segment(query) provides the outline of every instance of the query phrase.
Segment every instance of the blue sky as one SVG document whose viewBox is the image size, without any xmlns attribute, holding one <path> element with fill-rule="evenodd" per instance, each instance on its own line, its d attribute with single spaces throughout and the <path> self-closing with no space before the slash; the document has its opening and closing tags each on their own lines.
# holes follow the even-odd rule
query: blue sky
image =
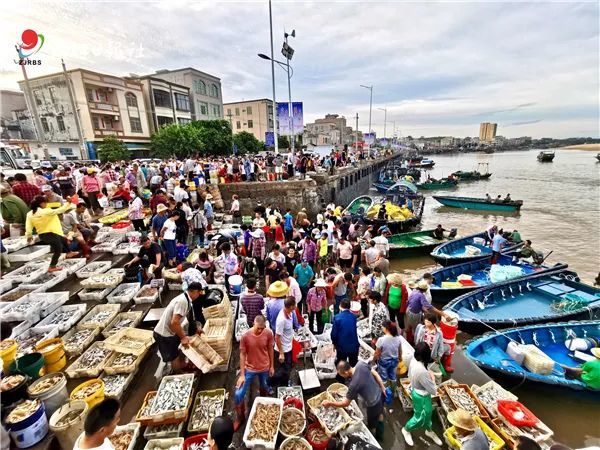
<svg viewBox="0 0 600 450">
<path fill-rule="evenodd" d="M 292 88 L 294 101 L 304 101 L 305 123 L 330 112 L 342 114 L 350 119 L 358 112 L 360 129 L 367 130 L 369 92 L 358 85 L 374 85 L 373 129 L 382 135 L 384 113 L 376 108 L 388 108 L 387 131 L 391 136 L 394 120 L 399 135 L 477 135 L 480 121 L 497 121 L 499 134 L 510 137 L 528 135 L 536 137 L 599 136 L 600 12 L 598 2 L 542 3 L 474 2 L 464 3 L 323 1 L 319 2 L 273 1 L 273 13 L 276 57 L 282 58 L 280 51 L 284 30 L 295 29 Z M 221 77 L 225 101 L 271 97 L 270 64 L 255 54 L 269 52 L 268 5 L 266 1 L 174 2 L 33 2 L 4 4 L 0 30 L 0 88 L 17 88 L 16 81 L 21 78 L 19 66 L 15 66 L 13 45 L 24 28 L 33 28 L 47 37 L 42 53 L 43 66 L 29 69 L 31 77 L 60 70 L 61 56 L 69 68 L 81 67 L 117 75 L 152 73 L 155 69 L 191 66 Z M 276 68 L 278 100 L 287 100 L 287 83 L 284 71 Z"/>
</svg>

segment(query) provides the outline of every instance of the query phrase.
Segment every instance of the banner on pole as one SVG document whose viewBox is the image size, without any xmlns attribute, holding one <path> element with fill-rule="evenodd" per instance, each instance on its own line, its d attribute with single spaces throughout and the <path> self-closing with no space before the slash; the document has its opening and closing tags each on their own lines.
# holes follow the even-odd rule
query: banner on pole
<svg viewBox="0 0 600 450">
<path fill-rule="evenodd" d="M 289 105 L 287 102 L 283 103 L 277 102 L 277 111 L 278 129 L 280 135 L 290 135 L 290 125 L 292 128 L 294 135 L 302 134 L 304 129 L 303 122 L 303 102 L 292 102 L 292 119 L 289 116 Z M 293 118 L 293 125 L 291 124 L 292 120 Z"/>
</svg>

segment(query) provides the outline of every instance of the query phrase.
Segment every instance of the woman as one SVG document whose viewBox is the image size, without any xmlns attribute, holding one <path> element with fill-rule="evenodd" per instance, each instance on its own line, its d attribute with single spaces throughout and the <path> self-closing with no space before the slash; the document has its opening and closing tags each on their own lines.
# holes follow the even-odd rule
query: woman
<svg viewBox="0 0 600 450">
<path fill-rule="evenodd" d="M 431 351 L 428 345 L 422 342 L 415 346 L 415 350 L 414 355 L 409 365 L 408 376 L 412 387 L 413 414 L 411 418 L 401 430 L 402 434 L 407 445 L 412 446 L 414 445 L 411 433 L 414 429 L 425 429 L 425 435 L 434 441 L 437 445 L 441 446 L 442 442 L 432 429 L 432 416 L 433 410 L 431 396 L 436 394 L 437 391 L 433 374 L 429 372 L 426 367 L 431 361 Z"/>
<path fill-rule="evenodd" d="M 208 282 L 212 280 L 212 275 L 214 271 L 214 266 L 213 259 L 206 250 L 202 250 L 199 255 L 198 259 L 195 263 L 195 267 L 203 274 L 205 280 Z"/>
<path fill-rule="evenodd" d="M 390 320 L 396 322 L 402 330 L 404 327 L 404 318 L 407 306 L 408 294 L 404 285 L 403 285 L 401 276 L 397 273 L 390 273 L 387 278 L 388 283 L 386 295 L 387 297 L 387 304 Z"/>
<path fill-rule="evenodd" d="M 187 237 L 189 233 L 189 229 L 188 214 L 184 210 L 182 202 L 177 202 L 174 209 L 173 209 L 172 213 L 176 211 L 178 212 L 178 218 L 176 222 L 177 229 L 176 232 L 176 241 L 179 243 L 186 244 Z M 191 215 L 191 210 L 189 210 L 189 215 Z"/>
<path fill-rule="evenodd" d="M 260 276 L 263 276 L 265 267 L 264 262 L 266 255 L 266 240 L 264 231 L 261 229 L 256 229 L 250 233 L 249 254 L 255 260 Z"/>
<path fill-rule="evenodd" d="M 436 313 L 429 312 L 424 315 L 423 324 L 419 324 L 416 328 L 415 333 L 415 344 L 422 342 L 426 343 L 429 347 L 431 352 L 431 358 L 436 361 L 439 361 L 447 350 L 443 340 L 443 336 L 437 325 L 437 321 L 438 319 Z"/>
<path fill-rule="evenodd" d="M 388 310 L 382 302 L 382 298 L 379 292 L 370 290 L 368 294 L 368 297 L 372 306 L 370 317 L 371 329 L 371 336 L 374 344 L 376 343 L 377 339 L 383 336 L 383 326 L 389 319 Z"/>
<path fill-rule="evenodd" d="M 286 260 L 286 256 L 282 253 L 281 254 L 280 248 L 281 248 L 279 244 L 275 244 L 274 246 L 273 244 L 272 250 L 267 256 L 273 260 L 279 262 L 283 265 L 285 265 Z"/>
<path fill-rule="evenodd" d="M 235 194 L 232 197 L 232 201 L 230 209 L 230 213 L 232 214 L 234 223 L 242 224 L 241 223 L 241 216 L 240 207 L 239 196 Z"/>
<path fill-rule="evenodd" d="M 43 195 L 38 195 L 31 201 L 31 211 L 27 212 L 25 227 L 25 234 L 29 245 L 33 240 L 33 230 L 35 229 L 42 244 L 49 245 L 53 254 L 47 271 L 51 273 L 62 269 L 62 267 L 57 267 L 58 260 L 66 247 L 62 226 L 58 215 L 66 212 L 76 207 L 72 203 L 68 202 L 56 209 L 47 208 L 47 200 Z"/>
<path fill-rule="evenodd" d="M 295 248 L 289 248 L 285 256 L 285 260 L 284 267 L 288 273 L 293 274 L 295 269 L 296 265 L 300 263 L 301 259 L 298 253 Z"/>
<path fill-rule="evenodd" d="M 82 190 L 85 196 L 87 197 L 89 206 L 94 214 L 98 214 L 102 212 L 102 208 L 98 200 L 98 196 L 101 194 L 102 184 L 100 180 L 96 175 L 97 169 L 95 168 L 87 168 L 87 175 L 84 176 L 82 180 Z"/>
<path fill-rule="evenodd" d="M 172 267 L 176 266 L 177 247 L 176 249 L 177 221 L 179 220 L 181 213 L 179 210 L 175 209 L 171 213 L 168 219 L 166 220 L 160 233 L 160 237 L 163 241 L 164 246 L 167 253 L 168 264 Z"/>
<path fill-rule="evenodd" d="M 391 321 L 386 321 L 383 326 L 384 335 L 377 341 L 373 361 L 377 363 L 377 370 L 384 383 L 389 382 L 389 386 L 394 390 L 396 386 L 396 374 L 399 358 L 401 355 L 401 339 L 398 333 L 398 329 L 397 324 Z"/>
<path fill-rule="evenodd" d="M 314 322 L 316 317 L 317 323 L 317 334 L 322 334 L 324 326 L 322 322 L 322 316 L 323 308 L 327 308 L 327 298 L 326 291 L 327 283 L 322 279 L 318 279 L 313 287 L 308 291 L 306 303 L 309 315 L 309 329 L 314 333 Z"/>
<path fill-rule="evenodd" d="M 359 274 L 360 274 L 357 282 L 357 286 L 356 290 L 358 298 L 361 304 L 361 310 L 364 317 L 369 317 L 369 307 L 368 300 L 367 296 L 370 289 L 370 269 L 367 267 L 361 267 Z"/>
<path fill-rule="evenodd" d="M 140 197 L 137 196 L 137 192 L 135 189 L 130 193 L 131 199 L 128 209 L 128 214 L 131 221 L 136 231 L 142 232 L 146 232 L 147 230 L 144 220 L 145 215 L 143 209 L 143 203 Z"/>
<path fill-rule="evenodd" d="M 220 416 L 214 419 L 211 424 L 208 432 L 207 441 L 210 450 L 226 450 L 231 444 L 234 432 L 233 422 L 228 417 Z"/>
</svg>

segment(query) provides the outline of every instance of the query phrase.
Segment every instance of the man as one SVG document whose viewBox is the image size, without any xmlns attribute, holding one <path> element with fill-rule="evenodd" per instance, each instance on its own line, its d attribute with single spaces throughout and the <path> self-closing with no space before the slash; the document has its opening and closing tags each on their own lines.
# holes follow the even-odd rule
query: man
<svg viewBox="0 0 600 450">
<path fill-rule="evenodd" d="M 376 262 L 380 254 L 380 250 L 376 246 L 376 244 L 374 240 L 369 241 L 369 246 L 365 252 L 363 253 L 364 263 L 369 268 L 373 269 Z"/>
<path fill-rule="evenodd" d="M 510 237 L 510 241 L 516 244 L 520 243 L 523 241 L 519 231 L 515 229 L 511 234 Z"/>
<path fill-rule="evenodd" d="M 188 286 L 188 291 L 181 294 L 174 298 L 167 306 L 154 330 L 153 335 L 158 347 L 163 362 L 171 364 L 171 369 L 175 372 L 180 372 L 185 366 L 187 362 L 179 350 L 179 345 L 188 346 L 190 341 L 189 336 L 202 333 L 197 326 L 192 302 L 198 299 L 203 292 L 203 286 L 199 283 L 193 283 Z"/>
<path fill-rule="evenodd" d="M 364 233 L 362 237 L 363 240 L 367 242 L 370 242 L 373 236 L 373 225 L 369 225 Z"/>
<path fill-rule="evenodd" d="M 438 240 L 443 240 L 444 238 L 444 232 L 446 231 L 442 226 L 441 224 L 438 224 L 436 228 L 434 229 L 433 234 L 434 238 Z"/>
<path fill-rule="evenodd" d="M 282 281 L 277 281 L 269 285 L 266 295 L 270 300 L 268 301 L 266 309 L 266 317 L 272 330 L 275 330 L 277 317 L 283 306 L 289 290 L 287 284 Z"/>
<path fill-rule="evenodd" d="M 253 278 L 246 279 L 246 291 L 240 295 L 240 300 L 247 317 L 247 322 L 249 326 L 253 326 L 255 323 L 255 318 L 260 315 L 265 306 L 264 299 L 262 295 L 256 292 L 257 281 Z"/>
<path fill-rule="evenodd" d="M 358 362 L 354 367 L 346 361 L 339 361 L 337 365 L 338 375 L 345 379 L 351 378 L 348 388 L 345 399 L 338 401 L 325 401 L 322 406 L 347 407 L 353 400 L 357 401 L 359 397 L 364 401 L 367 411 L 367 426 L 371 431 L 375 430 L 375 438 L 380 442 L 383 438 L 383 433 L 384 429 L 383 416 L 384 402 L 386 394 L 386 389 L 384 383 L 375 369 L 371 369 L 369 365 L 362 361 Z"/>
<path fill-rule="evenodd" d="M 311 238 L 310 234 L 306 234 L 305 238 L 299 243 L 299 247 L 302 251 L 302 258 L 306 260 L 312 269 L 314 270 L 316 269 L 317 255 L 317 248 L 315 242 Z"/>
<path fill-rule="evenodd" d="M 287 296 L 295 299 L 297 306 L 302 300 L 302 293 L 299 285 L 296 279 L 290 276 L 288 272 L 284 270 L 280 275 L 280 280 L 286 283 L 288 287 L 288 291 Z"/>
<path fill-rule="evenodd" d="M 279 281 L 281 272 L 285 269 L 282 263 L 268 257 L 265 260 L 265 286 L 271 286 L 272 283 Z"/>
<path fill-rule="evenodd" d="M 389 229 L 385 226 L 380 228 L 379 233 L 380 234 L 373 239 L 375 243 L 376 248 L 383 252 L 386 257 L 389 253 L 389 243 L 387 237 L 385 236 L 389 234 Z"/>
<path fill-rule="evenodd" d="M 291 213 L 291 209 L 287 208 L 286 213 L 283 218 L 284 220 L 284 230 L 286 242 L 290 242 L 292 240 L 293 236 L 293 217 Z"/>
<path fill-rule="evenodd" d="M 80 231 L 89 245 L 95 245 L 94 241 L 96 236 L 99 229 L 98 225 L 92 225 L 91 222 L 92 219 L 90 215 L 87 210 L 87 206 L 84 200 L 80 199 L 76 207 L 75 212 L 75 216 L 78 222 L 78 227 Z"/>
<path fill-rule="evenodd" d="M 496 264 L 498 256 L 501 254 L 502 250 L 508 242 L 507 237 L 507 233 L 502 234 L 498 233 L 493 237 L 492 242 L 492 254 L 491 263 Z"/>
<path fill-rule="evenodd" d="M 333 325 L 331 333 L 331 339 L 336 349 L 337 353 L 336 361 L 342 361 L 349 360 L 351 365 L 356 365 L 358 360 L 359 342 L 357 332 L 357 317 L 349 310 L 350 306 L 350 300 L 344 299 L 340 305 L 341 312 L 335 315 L 333 321 Z"/>
<path fill-rule="evenodd" d="M 238 259 L 236 254 L 232 250 L 231 244 L 228 242 L 224 242 L 220 247 L 222 252 L 215 260 L 215 266 L 222 267 L 224 275 L 225 281 L 225 286 L 227 291 L 229 291 L 229 279 L 232 275 L 236 275 L 238 272 Z"/>
<path fill-rule="evenodd" d="M 296 226 L 297 228 L 301 228 L 305 226 L 305 222 L 308 218 L 306 211 L 306 208 L 302 208 L 300 212 L 298 212 L 296 219 Z"/>
<path fill-rule="evenodd" d="M 166 208 L 168 204 L 168 199 L 165 194 L 165 191 L 161 189 L 157 189 L 154 194 L 150 200 L 150 207 L 153 214 L 157 214 L 159 205 L 164 205 Z"/>
<path fill-rule="evenodd" d="M 204 214 L 207 220 L 209 228 L 211 228 L 213 222 L 214 216 L 214 209 L 212 204 L 211 201 L 213 198 L 212 194 L 207 194 L 203 205 L 204 210 Z"/>
<path fill-rule="evenodd" d="M 124 265 L 125 267 L 129 267 L 139 262 L 141 267 L 144 269 L 144 280 L 149 278 L 148 272 L 152 273 L 157 278 L 161 278 L 162 269 L 164 266 L 164 262 L 162 254 L 162 250 L 158 244 L 154 242 L 152 242 L 148 236 L 143 236 L 140 241 L 141 247 L 137 255 L 129 262 Z"/>
<path fill-rule="evenodd" d="M 352 264 L 352 255 L 353 247 L 351 243 L 342 235 L 340 235 L 336 254 L 340 268 L 344 271 L 351 268 Z"/>
<path fill-rule="evenodd" d="M 14 182 L 12 185 L 12 190 L 13 194 L 22 199 L 25 204 L 30 205 L 33 198 L 41 193 L 39 188 L 35 185 L 28 182 L 26 175 L 20 173 L 14 174 Z"/>
<path fill-rule="evenodd" d="M 389 273 L 389 269 L 390 265 L 389 261 L 385 256 L 384 252 L 380 250 L 379 253 L 378 257 L 374 264 L 373 263 L 373 268 L 379 268 L 383 274 L 386 278 Z"/>
<path fill-rule="evenodd" d="M 108 437 L 114 433 L 115 429 L 119 422 L 121 414 L 119 401 L 112 398 L 106 398 L 89 410 L 85 418 L 84 425 L 84 431 L 76 440 L 73 450 L 115 450 Z"/>
<path fill-rule="evenodd" d="M 73 210 L 63 213 L 60 217 L 61 224 L 64 235 L 70 248 L 71 241 L 75 239 L 79 248 L 81 249 L 83 257 L 87 258 L 91 256 L 91 251 L 83 234 L 80 232 L 79 227 L 76 210 Z"/>
<path fill-rule="evenodd" d="M 22 235 L 24 232 L 27 213 L 29 212 L 29 208 L 25 202 L 19 197 L 13 194 L 10 188 L 5 186 L 0 186 L 0 214 L 4 220 L 6 229 L 11 230 L 11 236 L 16 237 Z"/>
<path fill-rule="evenodd" d="M 534 249 L 532 247 L 532 241 L 530 240 L 526 240 L 523 246 L 519 250 L 516 255 L 515 258 L 528 258 L 533 257 L 536 253 Z"/>
<path fill-rule="evenodd" d="M 53 191 L 52 186 L 48 185 L 44 185 L 41 189 L 42 193 L 46 199 L 48 203 L 57 203 L 61 205 L 65 202 L 64 198 L 57 194 Z"/>
<path fill-rule="evenodd" d="M 592 348 L 591 352 L 595 359 L 587 361 L 580 366 L 575 368 L 560 364 L 566 370 L 566 375 L 583 381 L 591 390 L 600 391 L 600 348 Z"/>
<path fill-rule="evenodd" d="M 351 285 L 354 276 L 350 273 L 339 273 L 335 278 L 332 285 L 335 297 L 334 314 L 339 314 L 340 303 L 344 300 L 348 298 L 348 290 Z"/>
<path fill-rule="evenodd" d="M 485 434 L 478 425 L 469 412 L 461 408 L 455 410 L 450 412 L 447 417 L 449 422 L 454 426 L 459 439 L 461 443 L 461 450 L 489 450 L 489 443 Z"/>
<path fill-rule="evenodd" d="M 311 283 L 314 278 L 315 274 L 313 270 L 309 265 L 307 260 L 303 258 L 300 264 L 296 265 L 294 269 L 293 276 L 297 280 L 301 293 L 301 300 L 303 304 L 306 300 L 306 297 L 311 285 Z"/>
<path fill-rule="evenodd" d="M 277 352 L 277 360 L 279 364 L 278 370 L 271 378 L 270 386 L 288 386 L 289 378 L 292 367 L 292 343 L 294 335 L 294 319 L 296 304 L 294 298 L 288 297 L 284 302 L 284 306 L 279 313 L 276 320 L 275 335 L 275 349 Z"/>
<path fill-rule="evenodd" d="M 156 211 L 156 215 L 152 219 L 151 225 L 151 229 L 152 235 L 154 240 L 157 241 L 160 235 L 162 230 L 165 223 L 168 218 L 167 214 L 168 208 L 166 205 L 161 203 L 162 204 L 158 204 Z"/>
<path fill-rule="evenodd" d="M 350 236 L 350 241 L 352 245 L 352 259 L 351 266 L 353 275 L 358 276 L 359 274 L 360 267 L 362 260 L 361 258 L 362 254 L 362 247 L 358 241 L 358 237 L 354 234 Z"/>
<path fill-rule="evenodd" d="M 235 401 L 236 419 L 234 423 L 234 431 L 238 429 L 245 419 L 245 404 L 244 400 L 247 392 L 254 378 L 258 376 L 260 384 L 260 396 L 268 396 L 270 392 L 270 388 L 268 384 L 268 377 L 273 377 L 274 373 L 274 338 L 273 333 L 270 329 L 266 328 L 266 322 L 265 317 L 261 314 L 257 314 L 254 319 L 252 328 L 243 335 L 240 341 L 240 373 L 236 384 Z"/>
</svg>

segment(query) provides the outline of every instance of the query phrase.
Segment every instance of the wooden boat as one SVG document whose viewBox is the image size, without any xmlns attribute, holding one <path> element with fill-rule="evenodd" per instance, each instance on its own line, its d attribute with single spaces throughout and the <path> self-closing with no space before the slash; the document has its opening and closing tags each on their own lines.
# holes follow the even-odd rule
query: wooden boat
<svg viewBox="0 0 600 450">
<path fill-rule="evenodd" d="M 578 390 L 590 390 L 584 382 L 578 379 L 565 378 L 565 371 L 559 364 L 571 367 L 579 367 L 584 361 L 574 358 L 575 352 L 568 348 L 574 338 L 591 339 L 600 340 L 600 320 L 582 320 L 549 324 L 532 325 L 489 333 L 471 340 L 467 343 L 465 352 L 468 358 L 481 368 L 516 379 L 542 383 Z M 506 351 L 510 341 L 519 344 L 533 344 L 555 362 L 552 373 L 545 375 L 532 372 L 513 359 Z M 593 358 L 589 352 L 584 352 L 589 357 Z"/>
<path fill-rule="evenodd" d="M 434 179 L 430 179 L 424 182 L 416 184 L 417 188 L 424 190 L 447 189 L 453 188 L 457 186 L 459 180 L 452 178 L 446 178 L 438 180 Z"/>
<path fill-rule="evenodd" d="M 543 162 L 552 162 L 555 156 L 555 152 L 553 151 L 540 151 L 537 156 L 538 161 Z"/>
<path fill-rule="evenodd" d="M 486 258 L 492 255 L 492 248 L 485 245 L 486 232 L 481 232 L 453 240 L 435 247 L 430 255 L 437 263 L 443 266 L 449 266 L 473 261 Z M 516 244 L 518 245 L 508 247 L 504 249 L 503 253 L 511 251 L 523 244 Z"/>
<path fill-rule="evenodd" d="M 489 256 L 482 259 L 466 263 L 449 266 L 439 269 L 433 271 L 434 282 L 430 288 L 433 301 L 437 303 L 444 304 L 460 296 L 478 289 L 485 288 L 500 284 L 499 282 L 494 282 L 490 275 L 490 271 L 492 268 L 491 257 Z M 526 278 L 543 273 L 552 272 L 559 270 L 564 270 L 568 267 L 567 264 L 557 264 L 553 266 L 536 265 L 525 262 L 519 263 L 513 260 L 514 249 L 504 254 L 500 255 L 497 259 L 497 264 L 504 267 L 509 266 L 515 269 L 503 269 L 517 273 L 519 268 L 522 274 L 515 277 L 510 281 Z M 472 279 L 459 281 L 458 277 L 462 275 L 468 275 Z"/>
<path fill-rule="evenodd" d="M 457 178 L 460 182 L 469 181 L 476 181 L 480 180 L 489 179 L 492 175 L 489 171 L 489 163 L 478 163 L 477 170 L 469 171 L 457 171 L 451 174 L 450 177 Z M 485 173 L 478 169 L 485 169 Z"/>
<path fill-rule="evenodd" d="M 489 201 L 484 198 L 461 197 L 455 196 L 432 196 L 435 200 L 444 205 L 450 207 L 466 209 L 483 210 L 495 211 L 512 212 L 519 211 L 523 204 L 523 200 L 517 200 L 506 202 L 502 201 L 502 202 Z"/>
<path fill-rule="evenodd" d="M 435 238 L 433 234 L 434 229 L 425 230 L 398 234 L 395 234 L 388 237 L 389 247 L 389 254 L 390 258 L 396 258 L 402 256 L 422 254 L 427 254 L 434 248 L 442 243 L 450 241 L 452 238 L 445 237 L 441 240 Z"/>
<path fill-rule="evenodd" d="M 373 217 L 369 217 L 366 213 L 362 217 L 362 221 L 368 225 L 373 225 L 374 229 L 377 230 L 383 226 L 387 226 L 392 234 L 402 233 L 414 229 L 421 221 L 424 208 L 425 198 L 421 196 L 416 196 L 412 198 L 413 206 L 413 213 L 411 217 L 400 220 L 388 219 L 378 219 L 377 216 Z M 397 205 L 404 204 L 404 201 L 399 201 L 397 196 L 390 202 Z"/>
<path fill-rule="evenodd" d="M 361 216 L 374 204 L 375 200 L 370 196 L 364 195 L 356 198 L 345 208 L 342 214 L 344 215 L 348 215 L 353 217 L 357 216 Z"/>
<path fill-rule="evenodd" d="M 424 158 L 419 161 L 409 161 L 409 167 L 414 168 L 432 168 L 435 164 L 434 160 Z"/>
</svg>

